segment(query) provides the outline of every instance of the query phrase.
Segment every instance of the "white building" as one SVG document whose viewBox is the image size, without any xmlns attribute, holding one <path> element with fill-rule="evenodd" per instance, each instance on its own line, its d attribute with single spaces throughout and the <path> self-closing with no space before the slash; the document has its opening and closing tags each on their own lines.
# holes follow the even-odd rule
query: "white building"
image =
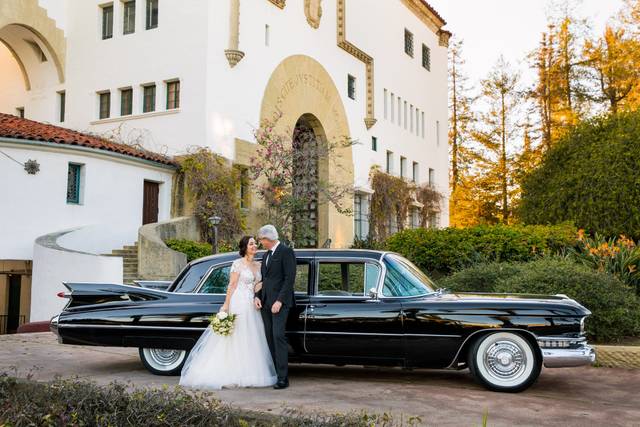
<svg viewBox="0 0 640 427">
<path fill-rule="evenodd" d="M 368 179 L 372 165 L 421 184 L 430 183 L 446 195 L 448 186 L 447 109 L 447 46 L 450 33 L 442 29 L 446 22 L 423 0 L 192 0 L 188 1 L 145 0 L 0 0 L 0 112 L 96 134 L 117 134 L 123 142 L 139 142 L 148 150 L 173 155 L 187 152 L 192 146 L 205 146 L 241 165 L 247 165 L 254 146 L 252 132 L 263 119 L 281 115 L 276 128 L 287 133 L 302 123 L 311 127 L 319 139 L 352 138 L 360 143 L 342 151 L 338 167 L 328 167 L 325 179 L 354 185 L 359 191 L 354 202 L 360 215 L 344 216 L 328 206 L 318 208 L 318 243 L 331 239 L 334 246 L 348 246 L 355 236 L 366 234 Z M 42 234 L 85 223 L 98 214 L 87 206 L 75 207 L 74 217 L 66 214 L 71 208 L 64 205 L 53 214 L 56 220 L 35 232 Z M 0 259 L 33 260 L 24 242 L 7 244 L 3 235 L 0 239 Z M 443 200 L 438 226 L 448 226 L 448 199 Z M 30 177 L 20 176 L 15 183 L 25 189 Z M 0 157 L 0 170 L 10 167 L 9 159 Z M 86 187 L 85 197 L 93 197 L 98 188 Z M 0 223 L 13 223 L 5 212 L 0 214 Z M 31 229 L 25 221 L 19 227 Z"/>
</svg>

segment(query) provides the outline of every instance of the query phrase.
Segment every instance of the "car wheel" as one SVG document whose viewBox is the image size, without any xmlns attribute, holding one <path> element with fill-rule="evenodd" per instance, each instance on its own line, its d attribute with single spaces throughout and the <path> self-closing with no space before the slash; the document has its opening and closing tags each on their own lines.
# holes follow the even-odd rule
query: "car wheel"
<svg viewBox="0 0 640 427">
<path fill-rule="evenodd" d="M 187 358 L 188 352 L 184 350 L 154 349 L 150 348 L 139 348 L 139 354 L 142 362 L 146 369 L 156 375 L 164 375 L 166 376 L 179 375 Z"/>
<path fill-rule="evenodd" d="M 499 332 L 483 336 L 474 342 L 470 349 L 467 362 L 473 377 L 481 384 L 492 391 L 511 392 L 518 392 L 526 389 L 536 381 L 541 371 L 541 362 L 535 350 L 527 340 L 518 334 L 507 332 Z"/>
</svg>

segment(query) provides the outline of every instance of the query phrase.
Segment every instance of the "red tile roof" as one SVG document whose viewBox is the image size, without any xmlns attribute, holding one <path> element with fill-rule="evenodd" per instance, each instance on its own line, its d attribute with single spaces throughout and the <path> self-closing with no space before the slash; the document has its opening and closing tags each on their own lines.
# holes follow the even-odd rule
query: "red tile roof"
<svg viewBox="0 0 640 427">
<path fill-rule="evenodd" d="M 420 0 L 421 2 L 427 9 L 429 11 L 439 19 L 443 24 L 442 23 L 443 26 L 446 25 L 446 22 L 442 16 L 437 12 L 435 8 L 434 8 L 425 0 Z"/>
<path fill-rule="evenodd" d="M 8 114 L 0 113 L 0 137 L 53 143 L 65 145 L 80 146 L 113 152 L 129 156 L 147 160 L 163 164 L 175 166 L 177 163 L 173 159 L 157 153 L 136 148 L 123 144 L 115 143 L 99 137 L 48 124 L 43 123 L 21 118 Z"/>
</svg>

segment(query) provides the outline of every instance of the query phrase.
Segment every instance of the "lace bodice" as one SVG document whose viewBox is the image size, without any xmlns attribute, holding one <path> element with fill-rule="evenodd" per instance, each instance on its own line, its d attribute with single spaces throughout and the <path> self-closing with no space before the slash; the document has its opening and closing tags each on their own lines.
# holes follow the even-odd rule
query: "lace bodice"
<svg viewBox="0 0 640 427">
<path fill-rule="evenodd" d="M 254 262 L 254 266 L 249 267 L 243 257 L 234 261 L 231 267 L 231 272 L 235 272 L 239 273 L 238 284 L 238 289 L 242 289 L 244 291 L 250 291 L 253 296 L 254 286 L 262 280 L 259 264 Z"/>
</svg>

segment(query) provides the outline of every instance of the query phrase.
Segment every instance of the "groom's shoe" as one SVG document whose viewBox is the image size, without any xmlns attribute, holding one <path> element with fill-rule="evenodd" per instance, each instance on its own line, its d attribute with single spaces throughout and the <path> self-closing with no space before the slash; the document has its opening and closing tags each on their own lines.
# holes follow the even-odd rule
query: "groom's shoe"
<svg viewBox="0 0 640 427">
<path fill-rule="evenodd" d="M 288 387 L 289 387 L 289 383 L 288 379 L 284 379 L 286 380 L 278 380 L 276 384 L 272 387 L 277 390 L 284 389 Z"/>
</svg>

